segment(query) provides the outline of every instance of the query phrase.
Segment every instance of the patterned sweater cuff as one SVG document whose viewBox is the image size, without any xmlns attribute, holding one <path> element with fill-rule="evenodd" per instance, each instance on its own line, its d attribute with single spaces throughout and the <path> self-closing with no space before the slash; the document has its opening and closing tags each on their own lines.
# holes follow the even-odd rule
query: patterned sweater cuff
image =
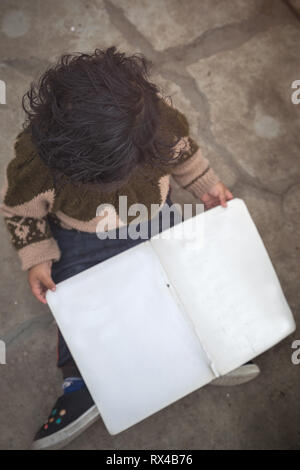
<svg viewBox="0 0 300 470">
<path fill-rule="evenodd" d="M 57 261 L 60 259 L 61 253 L 56 241 L 54 238 L 51 238 L 29 244 L 19 250 L 18 253 L 21 260 L 22 266 L 22 270 L 27 270 L 36 265 L 43 262 L 52 260 Z"/>
<path fill-rule="evenodd" d="M 188 156 L 183 162 L 175 166 L 173 170 L 172 175 L 177 182 L 181 187 L 194 194 L 196 197 L 201 199 L 203 195 L 207 192 L 217 183 L 222 180 L 219 177 L 210 166 L 209 161 L 203 156 L 199 146 L 196 151 Z M 191 153 L 193 150 L 191 146 Z"/>
</svg>

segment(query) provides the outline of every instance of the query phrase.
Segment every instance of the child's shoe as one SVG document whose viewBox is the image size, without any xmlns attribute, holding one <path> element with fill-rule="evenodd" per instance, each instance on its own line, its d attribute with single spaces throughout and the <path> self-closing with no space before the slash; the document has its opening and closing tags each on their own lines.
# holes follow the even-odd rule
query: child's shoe
<svg viewBox="0 0 300 470">
<path fill-rule="evenodd" d="M 251 381 L 259 375 L 260 371 L 259 367 L 251 361 L 234 370 L 223 376 L 217 378 L 211 382 L 211 385 L 224 386 L 230 386 L 239 385 Z"/>
<path fill-rule="evenodd" d="M 100 416 L 97 408 L 86 386 L 81 378 L 74 377 L 65 379 L 63 384 L 64 394 L 58 398 L 49 416 L 47 421 L 36 434 L 31 450 L 58 449 L 65 446 L 79 435 L 96 421 Z"/>
</svg>

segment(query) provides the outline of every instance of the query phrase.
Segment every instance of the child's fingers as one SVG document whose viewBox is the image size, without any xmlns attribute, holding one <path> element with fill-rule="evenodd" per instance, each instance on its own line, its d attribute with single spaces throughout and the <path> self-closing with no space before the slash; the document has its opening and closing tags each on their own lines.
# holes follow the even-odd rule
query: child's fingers
<svg viewBox="0 0 300 470">
<path fill-rule="evenodd" d="M 45 304 L 47 303 L 46 298 L 46 293 L 47 289 L 52 289 L 50 290 L 54 291 L 56 287 L 55 284 L 52 279 L 51 276 L 45 273 L 40 273 L 38 277 L 34 277 L 34 278 L 30 280 L 30 284 L 33 295 L 41 302 Z"/>
<path fill-rule="evenodd" d="M 225 192 L 221 191 L 220 195 L 219 196 L 220 202 L 223 207 L 227 207 Z"/>
<path fill-rule="evenodd" d="M 233 199 L 233 195 L 227 188 L 225 191 L 221 191 L 220 196 L 219 194 L 221 204 L 223 207 L 227 207 L 227 202 L 225 201 Z"/>
<path fill-rule="evenodd" d="M 31 289 L 34 296 L 41 302 L 45 304 L 47 303 L 45 296 L 45 291 L 42 287 L 41 283 L 37 280 L 31 283 Z"/>
<path fill-rule="evenodd" d="M 211 194 L 205 193 L 201 198 L 202 202 L 204 203 L 205 209 L 210 209 L 212 206 L 215 198 L 210 195 Z"/>
<path fill-rule="evenodd" d="M 218 200 L 212 199 L 206 203 L 205 204 L 206 209 L 210 209 L 214 207 L 219 204 Z"/>
<path fill-rule="evenodd" d="M 208 204 L 211 199 L 211 196 L 207 193 L 206 193 L 202 195 L 201 200 L 206 204 Z"/>
<path fill-rule="evenodd" d="M 44 285 L 46 289 L 49 289 L 53 291 L 55 290 L 56 286 L 50 275 L 43 273 L 40 277 L 40 282 Z"/>
<path fill-rule="evenodd" d="M 226 192 L 226 198 L 229 199 L 233 199 L 234 197 L 230 190 L 227 189 Z"/>
</svg>

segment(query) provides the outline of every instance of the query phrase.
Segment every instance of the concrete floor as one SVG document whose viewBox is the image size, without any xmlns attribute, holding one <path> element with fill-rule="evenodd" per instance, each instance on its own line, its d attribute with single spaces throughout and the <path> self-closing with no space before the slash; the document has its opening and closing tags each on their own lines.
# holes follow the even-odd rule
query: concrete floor
<svg viewBox="0 0 300 470">
<path fill-rule="evenodd" d="M 292 311 L 299 319 L 300 295 L 299 282 L 300 176 L 299 149 L 300 106 L 291 102 L 291 83 L 300 78 L 300 2 L 275 0 L 54 0 L 50 2 L 25 0 L 2 0 L 0 7 L 0 78 L 7 84 L 7 105 L 0 105 L 1 120 L 0 139 L 2 175 L 4 167 L 13 155 L 13 142 L 23 120 L 20 99 L 30 83 L 63 52 L 89 51 L 114 45 L 127 52 L 142 52 L 153 61 L 153 77 L 173 99 L 174 104 L 188 115 L 193 135 L 217 172 L 234 195 L 245 200 L 269 253 Z M 300 449 L 300 443 L 300 366 L 291 364 L 292 340 L 300 338 L 299 331 L 257 359 L 263 373 L 256 380 L 246 385 L 230 388 L 204 387 L 117 436 L 110 436 L 101 420 L 66 448 L 71 449 Z M 26 449 L 30 445 L 33 434 L 45 419 L 60 391 L 60 373 L 56 368 L 56 328 L 48 309 L 33 298 L 27 285 L 26 274 L 21 272 L 17 256 L 10 244 L 6 228 L 1 220 L 1 256 L 2 274 L 0 336 L 7 343 L 7 365 L 0 365 L 0 449 Z M 191 195 L 176 187 L 175 201 L 192 201 Z"/>
</svg>

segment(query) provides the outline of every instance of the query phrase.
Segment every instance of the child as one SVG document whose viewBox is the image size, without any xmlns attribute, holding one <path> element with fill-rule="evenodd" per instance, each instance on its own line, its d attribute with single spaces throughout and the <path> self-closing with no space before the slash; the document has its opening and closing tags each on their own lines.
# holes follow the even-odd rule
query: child
<svg viewBox="0 0 300 470">
<path fill-rule="evenodd" d="M 96 234 L 97 225 L 104 215 L 96 212 L 99 204 L 109 204 L 106 214 L 115 218 L 117 233 L 127 228 L 118 212 L 119 196 L 127 196 L 128 206 L 135 203 L 145 204 L 148 210 L 153 203 L 161 208 L 155 217 L 159 217 L 164 206 L 172 204 L 169 197 L 169 177 L 170 173 L 178 183 L 204 202 L 207 209 L 220 203 L 224 206 L 233 196 L 201 154 L 197 144 L 189 135 L 188 123 L 184 115 L 168 104 L 148 77 L 148 61 L 141 55 L 126 56 L 112 47 L 105 51 L 97 49 L 91 54 L 68 54 L 62 56 L 56 66 L 49 68 L 24 96 L 22 102 L 27 118 L 16 140 L 14 158 L 7 167 L 7 179 L 1 211 L 21 260 L 23 270 L 28 270 L 30 288 L 37 299 L 46 304 L 45 294 L 47 289 L 55 290 L 55 284 L 143 241 L 121 237 L 101 239 Z M 57 365 L 63 373 L 63 395 L 56 401 L 47 421 L 36 434 L 33 449 L 62 447 L 98 419 L 99 414 L 62 336 L 58 330 L 58 352 Z M 254 377 L 259 371 L 256 365 L 245 365 L 235 372 L 235 380 L 242 382 Z"/>
</svg>

